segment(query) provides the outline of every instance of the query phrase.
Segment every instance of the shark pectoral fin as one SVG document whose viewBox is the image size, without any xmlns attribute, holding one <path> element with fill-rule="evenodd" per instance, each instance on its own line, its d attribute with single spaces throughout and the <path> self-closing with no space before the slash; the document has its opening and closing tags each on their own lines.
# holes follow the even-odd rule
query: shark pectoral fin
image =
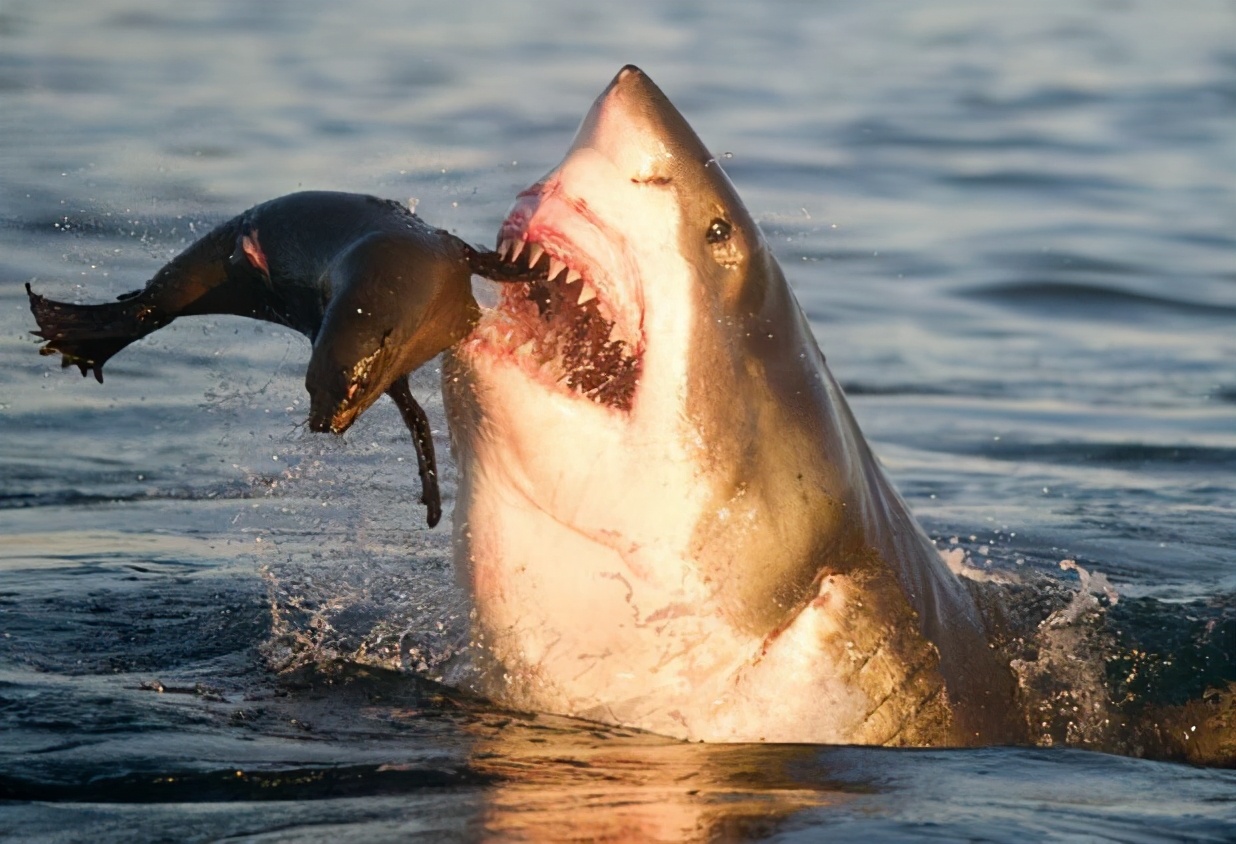
<svg viewBox="0 0 1236 844">
<path fill-rule="evenodd" d="M 397 378 L 386 391 L 398 408 L 411 434 L 417 457 L 419 473 L 422 485 L 421 503 L 426 506 L 428 526 L 432 528 L 441 520 L 441 505 L 432 435 L 427 416 L 412 394 L 407 375 Z"/>
</svg>

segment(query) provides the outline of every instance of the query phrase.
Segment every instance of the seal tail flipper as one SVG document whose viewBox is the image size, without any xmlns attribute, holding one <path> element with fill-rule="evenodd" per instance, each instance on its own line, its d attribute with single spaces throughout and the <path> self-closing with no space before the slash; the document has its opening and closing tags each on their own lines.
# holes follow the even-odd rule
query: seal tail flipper
<svg viewBox="0 0 1236 844">
<path fill-rule="evenodd" d="M 97 381 L 103 382 L 102 369 L 105 362 L 128 345 L 167 323 L 156 318 L 152 309 L 140 301 L 140 291 L 123 296 L 116 302 L 91 305 L 82 305 L 55 301 L 34 293 L 27 282 L 26 287 L 31 310 L 40 329 L 32 334 L 46 341 L 39 353 L 45 355 L 62 354 L 62 367 L 77 365 L 83 376 L 92 371 Z"/>
<path fill-rule="evenodd" d="M 436 470 L 436 462 L 432 435 L 427 416 L 412 395 L 407 375 L 395 379 L 386 392 L 396 404 L 412 436 L 418 461 L 418 469 L 422 485 L 421 503 L 427 507 L 427 522 L 429 527 L 435 527 L 441 517 L 441 502 Z"/>
</svg>

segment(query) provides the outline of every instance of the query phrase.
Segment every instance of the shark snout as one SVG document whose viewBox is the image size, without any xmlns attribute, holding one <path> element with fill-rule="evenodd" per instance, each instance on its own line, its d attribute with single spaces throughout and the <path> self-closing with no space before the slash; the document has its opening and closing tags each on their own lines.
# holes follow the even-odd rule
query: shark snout
<svg viewBox="0 0 1236 844">
<path fill-rule="evenodd" d="M 654 177 L 673 167 L 676 159 L 703 161 L 711 157 L 691 127 L 659 88 L 637 67 L 629 65 L 621 69 L 594 104 L 580 125 L 567 156 L 567 161 L 579 150 L 589 148 L 603 155 L 619 170 L 636 180 Z"/>
</svg>

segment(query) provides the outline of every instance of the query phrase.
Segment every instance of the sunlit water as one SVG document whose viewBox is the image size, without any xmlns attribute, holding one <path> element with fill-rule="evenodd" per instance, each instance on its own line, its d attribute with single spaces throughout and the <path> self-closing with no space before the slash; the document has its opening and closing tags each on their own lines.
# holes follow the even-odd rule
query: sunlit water
<svg viewBox="0 0 1236 844">
<path fill-rule="evenodd" d="M 845 838 L 1227 840 L 1236 835 L 1236 776 L 1231 771 L 1108 755 L 1085 749 L 1156 750 L 1120 734 L 1113 707 L 1131 700 L 1178 706 L 1236 678 L 1236 8 L 1230 3 L 821 3 L 409 4 L 397 2 L 164 4 L 113 1 L 79 4 L 5 2 L 0 8 L 0 797 L 0 835 L 36 839 L 550 839 Z M 424 530 L 410 442 L 394 408 L 381 402 L 340 442 L 304 430 L 306 341 L 287 331 L 238 319 L 183 320 L 110 362 L 103 387 L 36 355 L 22 283 L 55 297 L 99 301 L 134 288 L 208 227 L 256 202 L 304 187 L 343 189 L 413 200 L 427 221 L 488 244 L 512 196 L 555 163 L 591 100 L 623 62 L 643 65 L 719 155 L 772 243 L 867 434 L 931 535 L 999 578 L 1054 579 L 1018 594 L 1022 625 L 1067 608 L 1083 569 L 1111 583 L 1077 618 L 1005 643 L 1036 697 L 1039 748 L 957 751 L 703 746 L 499 711 L 432 682 L 461 643 L 467 615 L 450 570 L 448 526 Z M 447 451 L 433 367 L 415 378 Z M 1195 738 L 1186 732 L 1156 749 L 1178 754 Z"/>
</svg>

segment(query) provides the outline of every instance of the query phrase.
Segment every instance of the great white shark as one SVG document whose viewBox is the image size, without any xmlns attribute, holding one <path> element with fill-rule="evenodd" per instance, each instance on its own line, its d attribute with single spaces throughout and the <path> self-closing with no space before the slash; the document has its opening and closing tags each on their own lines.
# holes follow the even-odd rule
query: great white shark
<svg viewBox="0 0 1236 844">
<path fill-rule="evenodd" d="M 631 65 L 622 69 L 589 110 L 561 164 L 518 196 L 498 233 L 498 256 L 515 271 L 533 270 L 534 282 L 504 285 L 471 334 L 445 354 L 444 395 L 459 481 L 453 528 L 457 569 L 473 603 L 473 685 L 505 705 L 626 725 L 692 740 L 932 745 L 988 743 L 1017 737 L 1012 676 L 993 654 L 975 601 L 926 536 L 872 454 L 770 248 L 717 160 L 649 77 Z"/>
</svg>

